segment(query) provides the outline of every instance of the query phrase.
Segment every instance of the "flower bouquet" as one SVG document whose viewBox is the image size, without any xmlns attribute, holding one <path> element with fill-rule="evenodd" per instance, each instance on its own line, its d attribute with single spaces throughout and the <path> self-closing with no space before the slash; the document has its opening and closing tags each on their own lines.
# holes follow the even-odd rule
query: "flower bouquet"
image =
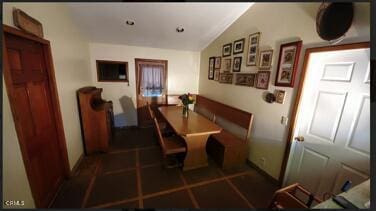
<svg viewBox="0 0 376 211">
<path fill-rule="evenodd" d="M 193 104 L 194 102 L 193 96 L 189 93 L 188 94 L 184 94 L 179 96 L 179 98 L 181 101 L 183 105 L 183 115 L 184 117 L 188 117 L 189 108 L 189 104 Z"/>
</svg>

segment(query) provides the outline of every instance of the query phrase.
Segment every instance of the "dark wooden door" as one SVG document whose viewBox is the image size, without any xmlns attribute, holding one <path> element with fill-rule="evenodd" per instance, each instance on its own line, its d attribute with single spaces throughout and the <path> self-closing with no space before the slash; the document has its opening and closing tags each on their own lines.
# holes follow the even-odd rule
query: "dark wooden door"
<svg viewBox="0 0 376 211">
<path fill-rule="evenodd" d="M 8 91 L 15 123 L 20 141 L 26 168 L 34 199 L 38 207 L 47 207 L 50 202 L 56 193 L 64 178 L 64 163 L 58 141 L 58 134 L 51 92 L 51 87 L 48 76 L 47 57 L 43 49 L 43 44 L 11 34 L 5 33 L 5 50 L 8 68 L 5 74 L 11 74 L 6 76 L 11 81 L 7 83 L 7 89 L 11 89 L 11 92 Z"/>
<path fill-rule="evenodd" d="M 152 119 L 151 119 L 147 109 L 147 103 L 151 104 L 152 110 L 156 110 L 157 106 L 167 104 L 167 72 L 168 60 L 140 59 L 135 59 L 136 71 L 136 89 L 137 103 L 137 107 L 138 127 L 144 127 L 152 125 Z M 141 88 L 142 80 L 142 76 L 143 72 L 148 70 L 142 69 L 146 66 L 150 67 L 153 66 L 160 68 L 162 68 L 164 73 L 164 77 L 162 81 L 163 86 L 163 90 L 160 96 L 151 96 L 144 95 Z M 159 115 L 159 112 L 155 112 L 156 115 Z"/>
</svg>

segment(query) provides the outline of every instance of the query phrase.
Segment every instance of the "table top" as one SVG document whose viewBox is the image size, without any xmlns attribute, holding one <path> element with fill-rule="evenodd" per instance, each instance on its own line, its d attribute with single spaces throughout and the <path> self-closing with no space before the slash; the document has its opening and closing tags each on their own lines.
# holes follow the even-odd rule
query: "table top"
<svg viewBox="0 0 376 211">
<path fill-rule="evenodd" d="M 221 133 L 222 128 L 217 125 L 196 112 L 189 110 L 189 114 L 187 118 L 182 116 L 182 107 L 174 106 L 163 106 L 158 108 L 161 113 L 178 135 L 185 136 L 203 135 L 210 134 Z"/>
<path fill-rule="evenodd" d="M 365 203 L 370 200 L 370 180 L 368 180 L 352 188 L 347 192 L 342 192 L 344 193 L 338 194 L 344 197 L 356 206 L 361 209 L 365 209 Z M 314 207 L 314 209 L 328 208 L 331 209 L 342 209 L 342 207 L 335 203 L 332 199 L 328 199 Z"/>
</svg>

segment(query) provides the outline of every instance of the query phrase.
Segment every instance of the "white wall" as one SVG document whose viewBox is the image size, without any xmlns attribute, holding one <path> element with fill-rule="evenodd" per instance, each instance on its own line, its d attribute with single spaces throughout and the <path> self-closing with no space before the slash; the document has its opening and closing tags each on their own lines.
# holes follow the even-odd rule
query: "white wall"
<svg viewBox="0 0 376 211">
<path fill-rule="evenodd" d="M 199 52 L 173 50 L 132 46 L 94 43 L 90 43 L 90 58 L 92 77 L 95 86 L 103 88 L 102 98 L 108 100 L 113 100 L 115 120 L 116 127 L 135 125 L 137 125 L 136 100 L 135 67 L 135 58 L 168 60 L 168 94 L 178 94 L 190 92 L 193 93 L 198 93 L 198 89 L 200 56 Z M 129 84 L 121 82 L 98 82 L 97 77 L 96 60 L 105 60 L 124 61 L 128 62 L 128 66 Z"/>
<path fill-rule="evenodd" d="M 54 64 L 59 98 L 63 121 L 69 160 L 71 169 L 83 152 L 79 118 L 75 91 L 82 86 L 92 84 L 89 68 L 89 56 L 88 43 L 86 38 L 82 36 L 79 30 L 71 19 L 68 11 L 63 4 L 49 3 L 3 3 L 3 23 L 8 25 L 13 26 L 12 9 L 15 7 L 21 9 L 41 22 L 43 26 L 45 38 L 51 42 L 52 55 Z M 3 200 L 25 200 L 26 205 L 22 208 L 31 208 L 35 206 L 32 198 L 20 152 L 14 124 L 11 114 L 6 90 L 4 84 L 3 95 L 3 100 L 4 104 L 3 111 L 4 115 L 3 128 L 3 162 L 4 166 L 3 171 Z"/>
<path fill-rule="evenodd" d="M 284 152 L 288 127 L 279 123 L 282 116 L 290 116 L 293 100 L 297 90 L 292 88 L 276 87 L 273 85 L 275 76 L 280 44 L 301 39 L 303 42 L 303 47 L 300 59 L 297 77 L 299 79 L 303 59 L 304 51 L 307 47 L 329 45 L 329 44 L 318 37 L 315 26 L 315 17 L 319 3 L 256 3 L 236 21 L 222 34 L 205 49 L 201 53 L 199 94 L 244 110 L 254 114 L 254 122 L 250 142 L 250 150 L 249 159 L 273 177 L 278 179 Z M 261 32 L 260 48 L 261 50 L 270 48 L 274 49 L 271 73 L 271 78 L 268 91 L 273 92 L 276 88 L 286 90 L 285 104 L 270 104 L 265 102 L 261 97 L 266 91 L 255 88 L 224 84 L 207 80 L 208 68 L 208 58 L 212 56 L 222 56 L 222 45 L 242 38 L 246 38 L 245 46 L 248 46 L 248 35 L 256 32 Z M 369 40 L 370 23 L 369 22 L 369 3 L 356 4 L 353 25 L 348 32 L 346 38 L 342 43 L 348 42 L 365 41 Z M 243 60 L 241 68 L 241 72 L 257 72 L 257 68 L 253 67 L 248 67 L 245 65 L 246 49 L 243 54 Z M 262 165 L 261 158 L 265 158 L 265 165 Z M 295 80 L 295 88 L 299 80 Z"/>
</svg>

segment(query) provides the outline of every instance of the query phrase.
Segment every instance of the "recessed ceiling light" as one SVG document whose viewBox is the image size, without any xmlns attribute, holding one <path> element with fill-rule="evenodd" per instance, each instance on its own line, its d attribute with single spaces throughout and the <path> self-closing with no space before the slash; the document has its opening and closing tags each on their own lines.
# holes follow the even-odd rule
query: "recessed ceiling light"
<svg viewBox="0 0 376 211">
<path fill-rule="evenodd" d="M 135 23 L 135 22 L 131 20 L 127 20 L 126 23 L 128 25 L 134 25 Z"/>
<path fill-rule="evenodd" d="M 184 32 L 184 28 L 182 27 L 177 27 L 176 30 L 179 34 L 180 33 Z"/>
</svg>

